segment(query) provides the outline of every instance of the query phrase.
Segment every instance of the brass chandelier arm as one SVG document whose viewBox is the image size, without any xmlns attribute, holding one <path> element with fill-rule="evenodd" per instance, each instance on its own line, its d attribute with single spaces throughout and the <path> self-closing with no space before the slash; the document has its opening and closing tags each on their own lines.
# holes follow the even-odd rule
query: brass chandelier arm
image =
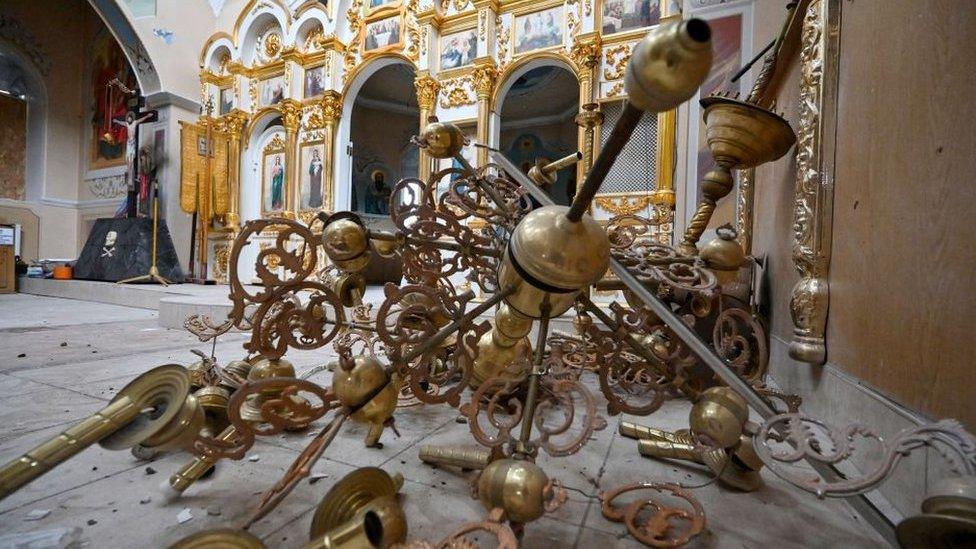
<svg viewBox="0 0 976 549">
<path fill-rule="evenodd" d="M 705 342 L 664 303 L 654 296 L 640 281 L 615 259 L 611 257 L 610 268 L 627 287 L 664 322 L 665 322 L 692 352 L 725 383 L 743 397 L 765 420 L 774 417 L 779 413 L 747 382 L 735 373 L 713 349 Z M 877 507 L 872 501 L 863 495 L 858 495 L 848 499 L 853 507 L 866 518 L 885 539 L 897 546 L 894 525 Z M 552 205 L 552 200 L 536 185 L 499 152 L 491 151 L 492 159 L 505 170 L 534 197 L 544 205 Z M 806 459 L 816 472 L 830 482 L 845 477 L 834 466 Z M 510 171 L 508 167 L 516 168 Z"/>
<path fill-rule="evenodd" d="M 466 247 L 454 242 L 428 239 L 405 235 L 399 232 L 367 230 L 367 237 L 372 240 L 391 242 L 398 242 L 401 238 L 404 244 L 414 244 L 432 247 L 443 250 L 458 252 L 466 251 L 481 256 L 501 257 L 501 251 L 495 248 L 480 246 L 474 246 Z"/>
</svg>

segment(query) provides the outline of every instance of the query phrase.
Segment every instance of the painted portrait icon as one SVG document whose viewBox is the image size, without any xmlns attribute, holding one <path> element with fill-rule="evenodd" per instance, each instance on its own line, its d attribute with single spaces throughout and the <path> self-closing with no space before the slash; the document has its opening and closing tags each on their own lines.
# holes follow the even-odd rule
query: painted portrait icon
<svg viewBox="0 0 976 549">
<path fill-rule="evenodd" d="M 529 14 L 516 18 L 515 24 L 516 42 L 514 51 L 517 54 L 558 45 L 563 43 L 563 35 L 564 21 L 563 6 L 558 6 L 553 8 Z"/>
<path fill-rule="evenodd" d="M 471 29 L 441 37 L 440 66 L 440 70 L 447 70 L 465 66 L 473 63 L 477 55 L 477 35 L 475 29 Z"/>
<path fill-rule="evenodd" d="M 262 203 L 263 211 L 268 212 L 279 212 L 285 209 L 284 164 L 284 152 L 277 152 L 275 153 L 269 153 L 264 156 L 263 177 L 263 192 Z"/>
<path fill-rule="evenodd" d="M 661 18 L 659 0 L 603 0 L 601 24 L 603 34 L 611 34 L 650 26 L 658 24 Z"/>
</svg>

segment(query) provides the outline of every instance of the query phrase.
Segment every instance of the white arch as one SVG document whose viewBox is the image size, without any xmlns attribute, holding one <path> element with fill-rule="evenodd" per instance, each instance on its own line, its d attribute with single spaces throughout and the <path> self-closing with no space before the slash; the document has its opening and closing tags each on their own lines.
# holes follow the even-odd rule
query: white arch
<svg viewBox="0 0 976 549">
<path fill-rule="evenodd" d="M 270 22 L 274 22 L 280 30 L 283 40 L 290 34 L 289 18 L 280 7 L 274 4 L 263 4 L 261 10 L 248 14 L 243 23 L 239 35 L 239 61 L 249 66 L 254 63 L 255 45 L 258 33 L 262 31 L 264 26 Z M 291 44 L 284 42 L 283 47 Z"/>
<path fill-rule="evenodd" d="M 149 54 L 128 16 L 121 6 L 122 3 L 114 0 L 88 0 L 115 39 L 120 45 L 130 65 L 134 70 L 141 94 L 147 97 L 162 90 L 159 75 Z"/>
<path fill-rule="evenodd" d="M 48 96 L 43 77 L 38 69 L 19 48 L 5 40 L 0 39 L 0 47 L 23 73 L 26 81 L 27 123 L 25 170 L 25 202 L 39 202 L 46 194 L 46 179 L 45 174 L 46 166 L 47 110 Z"/>
<path fill-rule="evenodd" d="M 403 58 L 390 56 L 384 56 L 375 59 L 364 66 L 346 88 L 343 99 L 343 105 L 342 114 L 336 132 L 336 144 L 333 161 L 336 168 L 334 174 L 334 207 L 336 211 L 352 209 L 351 200 L 352 172 L 352 159 L 348 152 L 351 134 L 351 120 L 353 107 L 357 96 L 368 79 L 382 68 L 403 63 L 415 70 L 414 66 Z"/>
<path fill-rule="evenodd" d="M 220 52 L 225 50 L 229 52 L 232 61 L 240 61 L 240 52 L 236 45 L 228 37 L 221 37 L 214 41 L 209 45 L 204 57 L 204 62 L 203 67 L 215 72 L 214 68 L 219 66 L 219 56 Z"/>
<path fill-rule="evenodd" d="M 292 23 L 291 30 L 285 40 L 286 44 L 294 44 L 297 48 L 302 49 L 304 38 L 310 28 L 316 23 L 320 24 L 324 34 L 329 34 L 333 26 L 332 21 L 322 9 L 316 7 L 303 12 L 299 18 Z"/>
<path fill-rule="evenodd" d="M 568 71 L 573 77 L 577 78 L 575 68 L 567 62 L 555 57 L 541 57 L 529 60 L 508 74 L 495 93 L 497 100 L 492 106 L 492 110 L 490 114 L 490 145 L 496 148 L 500 146 L 501 112 L 504 102 L 511 88 L 518 79 L 534 69 L 542 67 L 554 67 Z"/>
</svg>

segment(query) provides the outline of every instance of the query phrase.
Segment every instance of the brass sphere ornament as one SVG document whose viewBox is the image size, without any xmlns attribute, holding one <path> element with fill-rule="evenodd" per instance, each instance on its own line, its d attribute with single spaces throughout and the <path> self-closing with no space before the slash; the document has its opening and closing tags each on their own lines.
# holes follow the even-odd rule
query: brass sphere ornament
<svg viewBox="0 0 976 549">
<path fill-rule="evenodd" d="M 435 119 L 425 126 L 417 140 L 425 149 L 428 154 L 434 158 L 439 159 L 451 158 L 459 154 L 465 145 L 465 137 L 457 125 L 439 122 Z"/>
<path fill-rule="evenodd" d="M 336 396 L 343 405 L 353 408 L 358 408 L 366 404 L 368 400 L 377 395 L 383 387 L 390 383 L 390 377 L 379 360 L 370 355 L 358 355 L 354 357 L 343 357 L 335 364 L 332 383 L 332 388 Z"/>
<path fill-rule="evenodd" d="M 357 272 L 363 269 L 369 261 L 369 242 L 367 235 L 366 228 L 351 217 L 340 217 L 332 216 L 327 221 L 322 233 L 323 249 L 331 261 L 340 269 L 345 272 Z"/>
<path fill-rule="evenodd" d="M 700 19 L 690 19 L 660 25 L 649 32 L 634 48 L 625 73 L 625 87 L 629 102 L 644 111 L 663 112 L 675 108 L 689 99 L 695 94 L 709 72 L 712 62 L 711 30 L 708 24 Z"/>
<path fill-rule="evenodd" d="M 730 284 L 736 280 L 738 271 L 746 262 L 745 252 L 736 239 L 737 234 L 731 226 L 727 224 L 716 230 L 717 236 L 700 248 L 699 256 L 705 263 L 706 267 L 713 271 L 721 284 L 726 285 Z"/>
<path fill-rule="evenodd" d="M 548 490 L 549 478 L 541 467 L 528 461 L 507 458 L 494 461 L 483 470 L 478 480 L 478 496 L 484 507 L 489 511 L 495 508 L 503 509 L 507 520 L 518 523 L 527 523 L 537 519 L 545 513 L 547 500 L 551 497 Z"/>
<path fill-rule="evenodd" d="M 540 319 L 543 315 L 541 305 L 547 296 L 551 306 L 549 317 L 559 316 L 572 306 L 579 291 L 599 281 L 608 270 L 610 255 L 610 243 L 605 230 L 592 216 L 584 215 L 579 222 L 573 222 L 566 217 L 570 207 L 553 205 L 533 210 L 520 221 L 512 235 L 498 271 L 499 285 L 504 288 L 514 284 L 516 291 L 505 298 L 506 303 L 523 316 Z"/>
<path fill-rule="evenodd" d="M 693 406 L 689 418 L 691 431 L 705 442 L 718 448 L 730 448 L 738 444 L 749 416 L 749 411 L 747 403 L 744 398 L 729 387 L 717 386 L 704 390 Z"/>
</svg>

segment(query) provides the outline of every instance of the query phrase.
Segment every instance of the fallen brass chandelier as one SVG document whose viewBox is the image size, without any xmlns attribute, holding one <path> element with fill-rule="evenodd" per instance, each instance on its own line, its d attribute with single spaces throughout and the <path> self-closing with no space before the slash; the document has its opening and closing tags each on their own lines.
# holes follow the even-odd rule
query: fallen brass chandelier
<svg viewBox="0 0 976 549">
<path fill-rule="evenodd" d="M 308 225 L 279 217 L 245 223 L 232 248 L 229 268 L 232 311 L 222 323 L 191 316 L 186 326 L 205 342 L 233 329 L 249 331 L 245 358 L 221 366 L 208 356 L 188 369 L 170 364 L 148 371 L 121 390 L 108 407 L 0 470 L 1 498 L 96 441 L 106 448 L 183 448 L 194 456 L 168 480 L 171 492 L 180 494 L 221 461 L 244 459 L 257 439 L 325 422 L 283 476 L 261 496 L 252 517 L 238 528 L 196 534 L 176 544 L 181 547 L 263 547 L 246 529 L 273 509 L 306 477 L 348 420 L 369 424 L 365 445 L 374 447 L 394 421 L 398 405 L 447 405 L 458 409 L 478 447 L 421 447 L 422 461 L 480 471 L 474 487 L 487 518 L 463 525 L 438 544 L 408 540 L 408 520 L 396 499 L 401 479 L 377 468 L 360 468 L 332 486 L 315 513 L 308 547 L 468 547 L 463 540 L 474 532 L 487 533 L 502 547 L 516 547 L 524 527 L 566 501 L 566 489 L 535 462 L 541 452 L 554 457 L 574 455 L 606 421 L 598 414 L 596 390 L 607 400 L 606 414 L 652 415 L 669 398 L 693 400 L 688 429 L 670 432 L 628 422 L 620 423 L 620 434 L 637 439 L 640 453 L 653 458 L 685 459 L 704 464 L 720 484 L 744 492 L 762 487 L 761 468 L 821 497 L 857 497 L 882 482 L 903 455 L 926 444 L 937 447 L 958 475 L 923 505 L 924 514 L 899 524 L 898 537 L 906 546 L 976 531 L 976 442 L 955 422 L 942 422 L 900 434 L 877 470 L 861 478 L 838 475 L 834 467 L 850 459 L 857 436 L 882 440 L 865 427 L 851 426 L 840 435 L 800 411 L 800 399 L 765 385 L 768 334 L 751 306 L 750 264 L 730 227 L 699 248 L 698 243 L 717 201 L 731 190 L 732 171 L 781 158 L 796 139 L 787 122 L 762 105 L 725 96 L 704 99 L 708 141 L 718 166 L 703 182 L 705 199 L 677 249 L 650 238 L 650 220 L 631 214 L 601 224 L 587 212 L 607 173 L 644 114 L 672 110 L 693 96 L 712 65 L 709 25 L 694 19 L 656 27 L 636 46 L 626 71 L 627 104 L 570 207 L 556 206 L 542 189 L 555 171 L 574 164 L 578 154 L 524 174 L 495 150 L 490 164 L 475 169 L 459 154 L 465 141 L 458 127 L 433 120 L 414 141 L 435 159 L 454 158 L 462 166 L 398 182 L 389 201 L 394 231 L 371 230 L 354 212 L 322 213 Z M 686 486 L 648 480 L 602 492 L 602 513 L 649 547 L 675 547 L 689 542 L 706 528 L 705 510 Z M 403 258 L 405 286 L 386 284 L 380 304 L 366 303 L 364 269 L 373 256 Z M 337 353 L 330 388 L 309 379 L 327 366 L 299 375 L 284 357 L 289 349 L 317 349 L 331 344 Z M 255 267 L 260 289 L 243 285 L 237 265 L 252 236 L 273 233 L 276 245 L 258 251 Z M 621 290 L 626 300 L 601 307 L 590 298 L 593 290 Z M 577 334 L 551 331 L 552 320 L 570 313 Z M 797 475 L 791 465 L 805 459 L 823 476 Z M 638 491 L 642 497 L 628 504 L 616 504 L 617 497 Z M 661 494 L 684 501 L 682 507 L 660 502 Z M 749 421 L 750 406 L 764 419 L 760 425 Z"/>
</svg>

